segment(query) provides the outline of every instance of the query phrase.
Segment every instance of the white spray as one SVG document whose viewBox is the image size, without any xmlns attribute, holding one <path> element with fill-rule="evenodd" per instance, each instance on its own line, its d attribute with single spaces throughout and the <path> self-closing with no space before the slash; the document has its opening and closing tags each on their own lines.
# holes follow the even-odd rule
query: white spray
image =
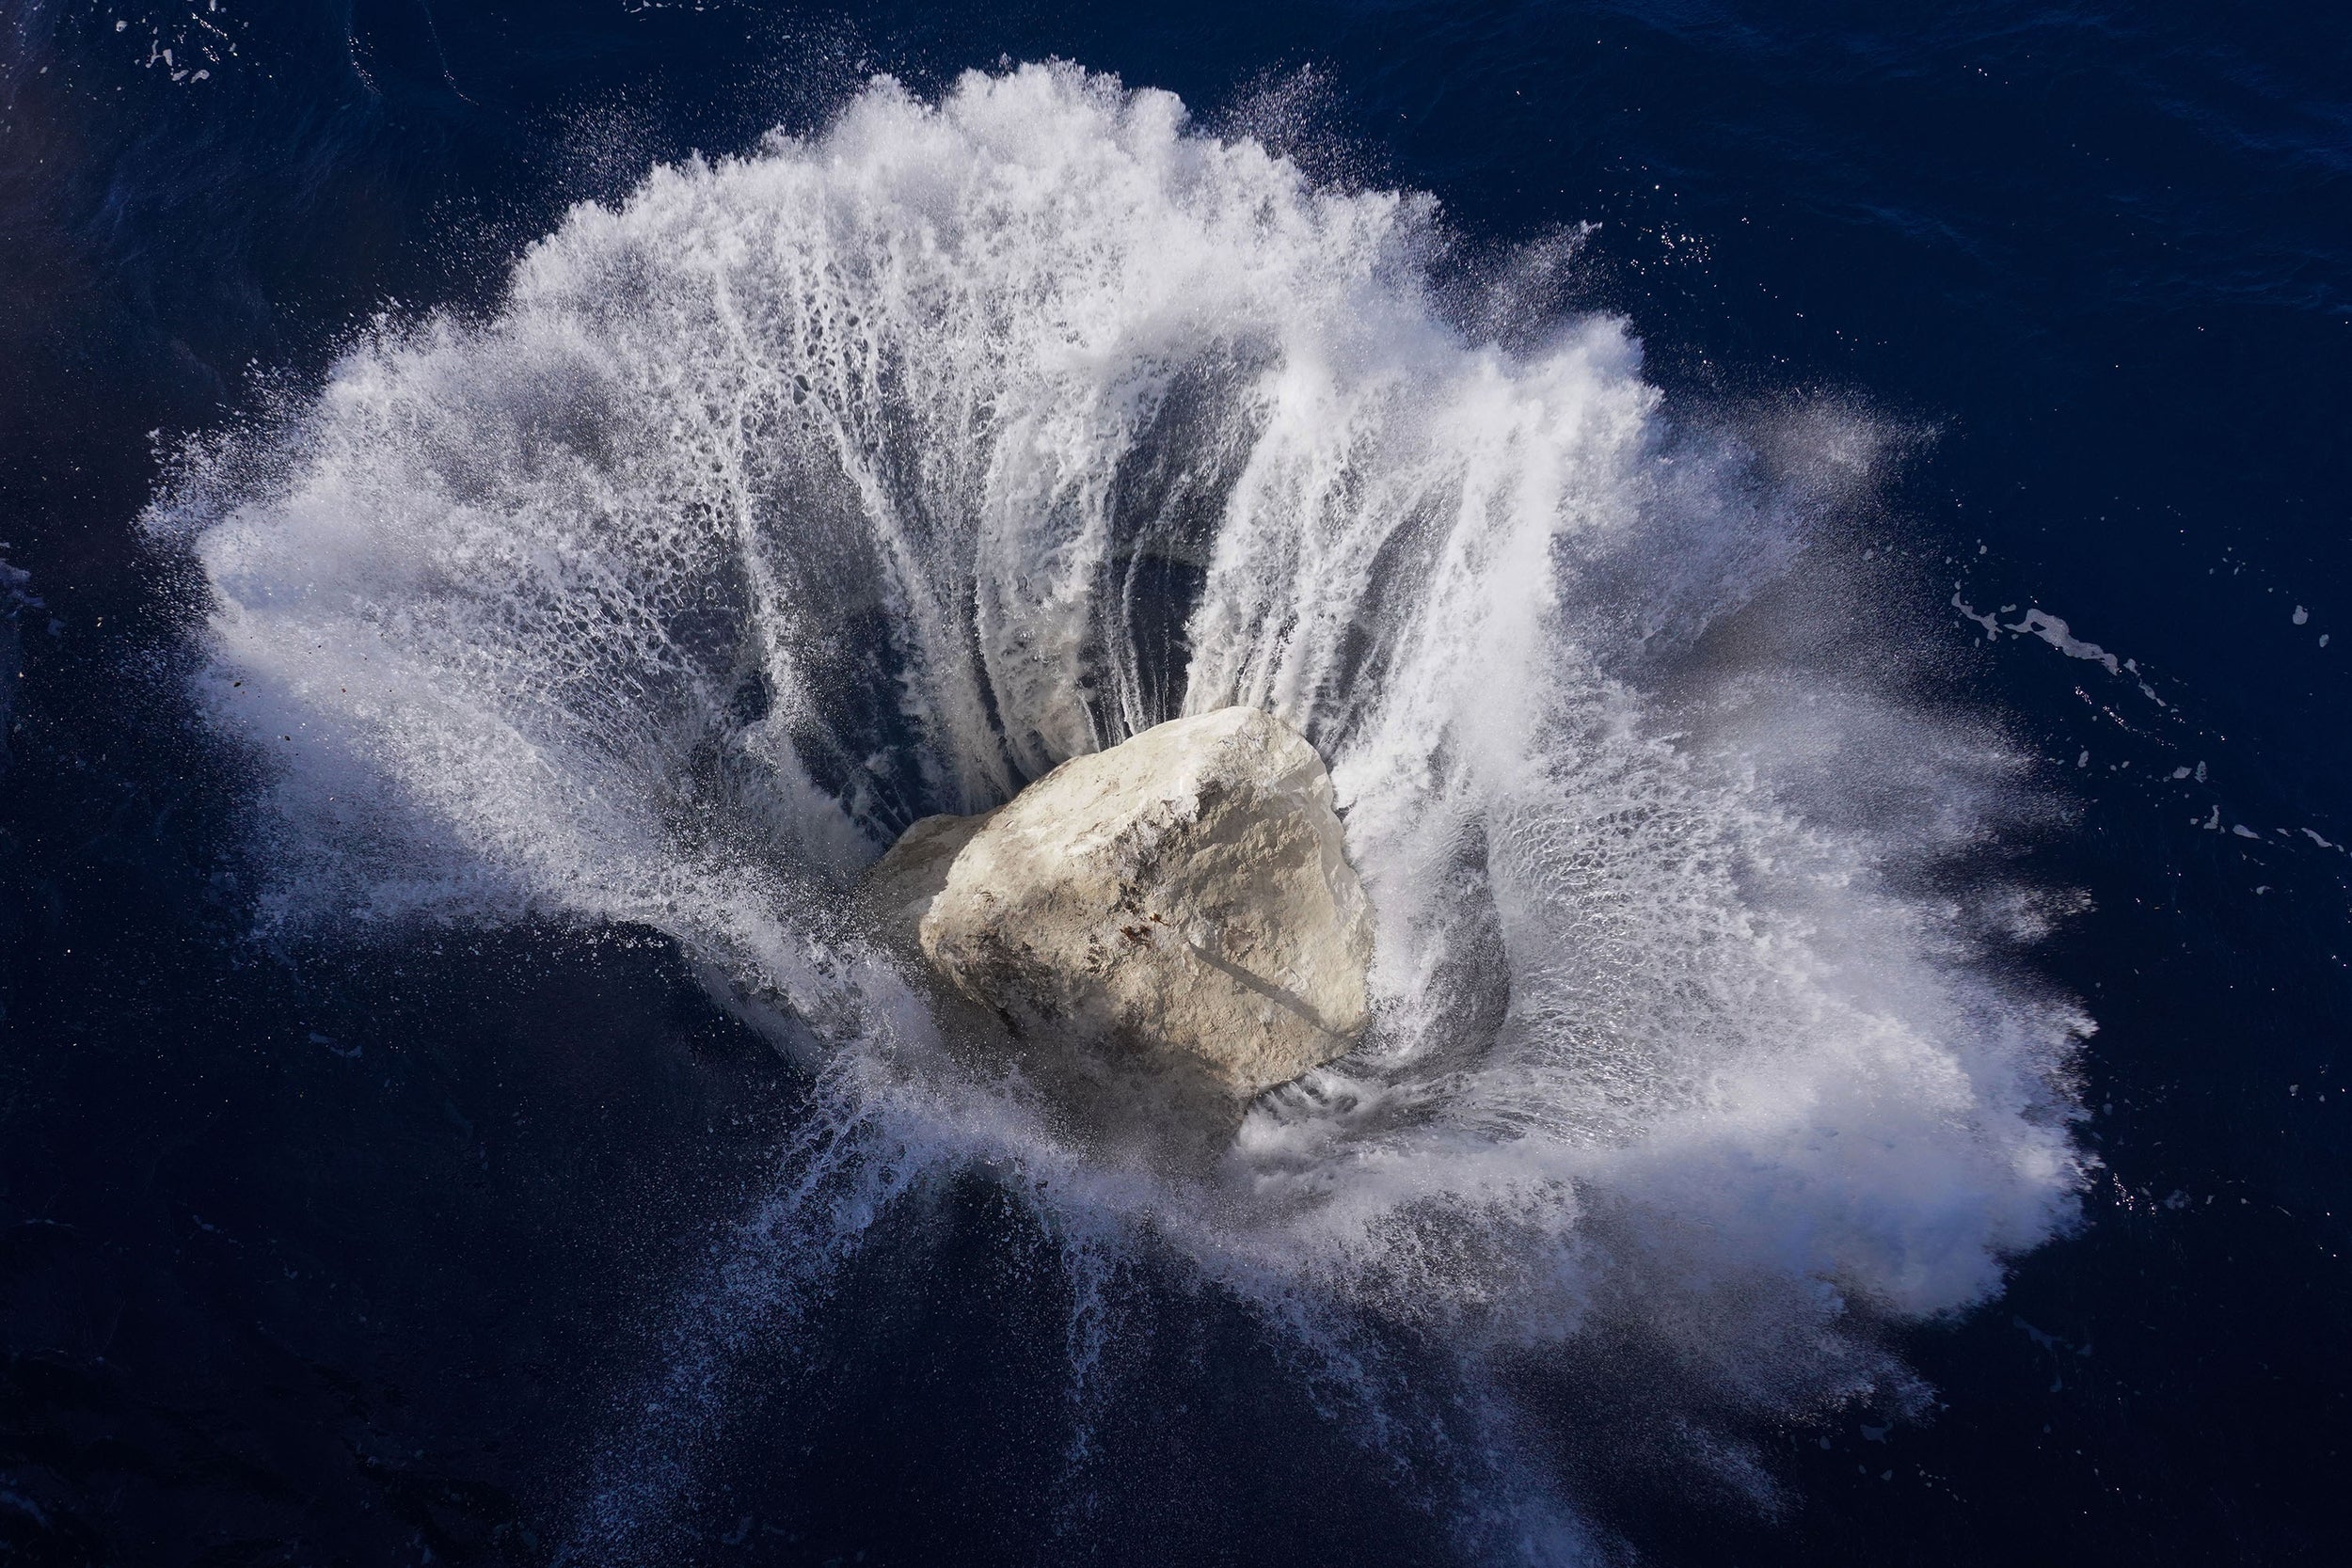
<svg viewBox="0 0 2352 1568">
<path fill-rule="evenodd" d="M 1083 1416 L 1120 1331 L 1106 1270 L 1140 1250 L 1263 1312 L 1411 1470 L 1422 1456 L 1384 1420 L 1407 1401 L 1366 1347 L 1399 1334 L 1453 1349 L 1462 1430 L 1508 1433 L 1511 1403 L 1481 1368 L 1608 1326 L 1667 1348 L 1721 1405 L 1772 1413 L 1900 1381 L 1852 1318 L 1948 1312 L 1996 1289 L 2002 1260 L 2067 1223 L 2077 1180 L 2062 1069 L 2085 1020 L 1988 977 L 1947 910 L 1891 892 L 1888 871 L 1965 840 L 1997 754 L 1857 689 L 1839 700 L 1939 801 L 1930 816 L 1878 824 L 1748 671 L 1664 705 L 1637 675 L 1650 651 L 1687 647 L 1802 551 L 1805 496 L 1757 485 L 1740 451 L 1677 436 L 1619 323 L 1573 322 L 1532 350 L 1483 346 L 1451 325 L 1436 296 L 1446 247 L 1426 198 L 1320 188 L 1256 143 L 1197 134 L 1175 98 L 1060 67 L 966 78 L 934 106 L 879 80 L 821 137 L 656 172 L 619 208 L 583 206 L 527 255 L 488 319 L 380 325 L 339 363 L 323 392 L 260 433 L 196 451 L 154 521 L 193 540 L 216 592 L 211 702 L 270 759 L 271 919 L 373 922 L 536 911 L 672 932 L 732 1002 L 790 1026 L 833 1107 L 717 1276 L 690 1292 L 674 1383 L 698 1388 L 742 1324 L 806 1294 L 923 1173 L 984 1168 L 1026 1196 L 1071 1259 L 1073 1467 L 1100 1464 Z M 1053 765 L 1180 712 L 1238 702 L 1280 712 L 1327 753 L 1378 921 L 1375 1032 L 1354 1056 L 1261 1104 L 1224 1167 L 1196 1183 L 1089 1165 L 1055 1143 L 1011 1090 L 964 1082 L 931 1058 L 914 994 L 828 915 L 838 887 L 914 814 L 985 806 Z M 614 1440 L 613 1474 L 582 1527 L 610 1559 L 651 1530 L 712 1409 Z M 1540 1470 L 1456 1456 L 1442 1467 L 1510 1540 L 1573 1556 L 1582 1536 Z M 1861 469 L 1868 442 L 1833 420 L 1813 433 L 1820 466 Z"/>
</svg>

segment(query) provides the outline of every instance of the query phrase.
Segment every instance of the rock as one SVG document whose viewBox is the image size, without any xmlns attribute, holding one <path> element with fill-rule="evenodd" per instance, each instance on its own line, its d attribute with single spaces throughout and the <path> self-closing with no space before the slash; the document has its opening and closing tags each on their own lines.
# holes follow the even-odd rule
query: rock
<svg viewBox="0 0 2352 1568">
<path fill-rule="evenodd" d="M 1345 857 L 1329 777 L 1312 747 L 1282 721 L 1251 709 L 1231 708 L 1164 723 L 1110 750 L 1069 761 L 986 816 L 928 818 L 914 825 L 866 877 L 860 895 L 879 922 L 913 942 L 953 990 L 1000 1022 L 1024 1069 L 1096 1117 L 1207 1111 L 1228 1119 L 1253 1097 L 1344 1053 L 1365 1026 L 1372 929 L 1368 901 Z"/>
<path fill-rule="evenodd" d="M 866 873 L 857 892 L 862 904 L 903 944 L 919 946 L 919 925 L 946 883 L 952 863 L 970 840 L 995 814 L 992 812 L 971 816 L 936 816 L 920 819 L 907 829 L 882 858 Z"/>
</svg>

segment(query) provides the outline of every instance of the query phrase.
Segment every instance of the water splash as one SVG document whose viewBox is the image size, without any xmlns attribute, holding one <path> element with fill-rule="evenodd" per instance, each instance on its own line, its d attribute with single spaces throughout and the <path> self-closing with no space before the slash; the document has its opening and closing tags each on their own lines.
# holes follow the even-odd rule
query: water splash
<svg viewBox="0 0 2352 1568">
<path fill-rule="evenodd" d="M 723 1367 L 744 1333 L 785 1334 L 882 1210 L 952 1173 L 983 1170 L 1019 1196 L 1067 1259 L 1073 1475 L 1112 1466 L 1089 1420 L 1120 1355 L 1119 1272 L 1143 1259 L 1257 1312 L 1308 1383 L 1479 1551 L 1573 1559 L 1589 1544 L 1509 1390 L 1548 1357 L 1590 1370 L 1602 1342 L 1679 1368 L 1661 1422 L 1690 1431 L 1905 1386 L 1868 1321 L 1955 1310 L 1996 1290 L 2003 1259 L 2067 1223 L 2078 1180 L 2064 1064 L 2088 1022 L 1991 963 L 1970 898 L 1927 875 L 2004 806 L 2013 763 L 1968 728 L 1905 708 L 1882 673 L 1797 666 L 1742 608 L 1788 589 L 1810 523 L 1877 460 L 1867 421 L 1828 414 L 1713 434 L 1668 417 L 1621 322 L 1579 318 L 1474 338 L 1448 292 L 1446 236 L 1426 197 L 1320 186 L 1252 140 L 1196 133 L 1176 99 L 1061 66 L 966 77 L 935 104 L 878 80 L 816 140 L 774 136 L 746 158 L 660 169 L 619 207 L 583 206 L 527 255 L 486 319 L 378 323 L 319 391 L 245 435 L 193 448 L 152 522 L 191 541 L 215 591 L 211 705 L 266 759 L 272 921 L 294 927 L 543 911 L 672 932 L 733 1004 L 820 1070 L 830 1112 L 707 1282 L 687 1291 L 660 1405 L 616 1439 L 581 1528 L 590 1557 L 641 1556 L 691 1497 L 699 1431 L 724 1418 Z M 1378 923 L 1375 1032 L 1355 1054 L 1258 1105 L 1222 1168 L 1190 1181 L 1081 1161 L 1011 1085 L 973 1082 L 943 1059 L 916 993 L 834 916 L 839 887 L 914 816 L 989 805 L 1053 765 L 1169 717 L 1235 702 L 1280 712 L 1326 752 Z"/>
</svg>

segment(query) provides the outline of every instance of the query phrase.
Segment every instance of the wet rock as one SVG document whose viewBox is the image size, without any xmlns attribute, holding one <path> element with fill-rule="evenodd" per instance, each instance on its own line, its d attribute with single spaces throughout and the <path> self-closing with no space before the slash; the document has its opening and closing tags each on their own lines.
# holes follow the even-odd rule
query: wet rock
<svg viewBox="0 0 2352 1568">
<path fill-rule="evenodd" d="M 992 814 L 918 821 L 867 876 L 860 895 L 881 924 L 918 949 L 948 988 L 996 1021 L 1024 1071 L 1096 1117 L 1234 1116 L 1249 1099 L 1345 1053 L 1365 1026 L 1372 928 L 1367 899 L 1346 859 L 1327 771 L 1310 744 L 1282 721 L 1251 709 L 1231 708 L 1161 724 L 1110 750 L 1067 762 Z"/>
</svg>

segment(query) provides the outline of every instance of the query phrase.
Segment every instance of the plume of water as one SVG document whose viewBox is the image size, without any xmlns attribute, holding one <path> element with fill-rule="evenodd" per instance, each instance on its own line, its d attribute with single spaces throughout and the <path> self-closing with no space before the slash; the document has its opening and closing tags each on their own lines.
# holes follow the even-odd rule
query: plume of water
<svg viewBox="0 0 2352 1568">
<path fill-rule="evenodd" d="M 1651 1346 L 1710 1409 L 1776 1412 L 1901 1384 L 1866 1322 L 1957 1310 L 1996 1290 L 2003 1260 L 2066 1224 L 2077 1181 L 2064 1062 L 2086 1020 L 1997 973 L 1953 898 L 1922 895 L 1916 870 L 1977 832 L 2006 789 L 1998 747 L 1852 674 L 1827 713 L 1760 657 L 1701 650 L 1802 556 L 1825 487 L 1867 481 L 1867 421 L 1830 415 L 1780 432 L 1804 461 L 1772 480 L 1760 445 L 1671 419 L 1622 322 L 1581 318 L 1481 339 L 1447 306 L 1447 241 L 1428 198 L 1321 185 L 1251 139 L 1197 132 L 1177 100 L 1065 66 L 967 76 L 934 104 L 878 79 L 811 141 L 776 135 L 746 157 L 658 169 L 618 207 L 582 206 L 526 255 L 485 319 L 378 323 L 310 396 L 245 434 L 192 449 L 152 522 L 191 541 L 215 591 L 207 702 L 263 756 L 272 922 L 373 926 L 532 912 L 659 927 L 821 1074 L 826 1110 L 711 1279 L 687 1291 L 662 1411 L 620 1438 L 585 1529 L 615 1556 L 677 1497 L 737 1337 L 783 1330 L 882 1210 L 946 1172 L 987 1170 L 1061 1240 L 1071 1294 L 1072 1466 L 1104 1465 L 1084 1414 L 1118 1355 L 1120 1272 L 1141 1257 L 1252 1307 L 1400 1472 L 1478 1496 L 1465 1535 L 1572 1556 L 1586 1538 L 1519 1442 L 1509 1372 L 1597 1341 Z M 914 816 L 988 806 L 1056 763 L 1173 716 L 1240 702 L 1279 712 L 1327 754 L 1378 924 L 1373 1034 L 1355 1054 L 1260 1103 L 1218 1170 L 1182 1180 L 1079 1158 L 1012 1085 L 972 1082 L 937 1056 L 917 994 L 833 916 L 845 881 Z"/>
</svg>

